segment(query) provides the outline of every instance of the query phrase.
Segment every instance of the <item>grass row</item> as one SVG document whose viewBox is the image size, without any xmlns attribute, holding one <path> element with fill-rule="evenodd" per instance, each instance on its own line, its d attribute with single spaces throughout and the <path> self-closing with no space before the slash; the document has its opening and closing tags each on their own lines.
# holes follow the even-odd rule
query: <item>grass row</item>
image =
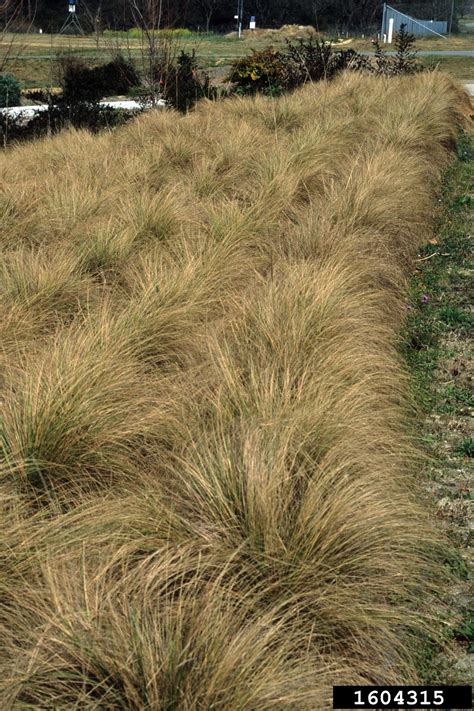
<svg viewBox="0 0 474 711">
<path fill-rule="evenodd" d="M 442 638 L 448 612 L 443 600 L 445 541 L 419 476 L 421 455 L 413 440 L 409 379 L 399 352 L 399 335 L 406 318 L 406 293 L 416 255 L 431 233 L 433 203 L 469 102 L 448 77 L 436 73 L 391 79 L 349 75 L 272 100 L 261 97 L 200 104 L 193 113 L 149 112 L 115 133 L 96 135 L 73 131 L 12 149 L 0 158 L 2 402 L 0 492 L 0 696 L 4 708 L 72 708 L 277 710 L 330 708 L 333 683 L 382 684 L 416 683 L 426 646 Z"/>
</svg>

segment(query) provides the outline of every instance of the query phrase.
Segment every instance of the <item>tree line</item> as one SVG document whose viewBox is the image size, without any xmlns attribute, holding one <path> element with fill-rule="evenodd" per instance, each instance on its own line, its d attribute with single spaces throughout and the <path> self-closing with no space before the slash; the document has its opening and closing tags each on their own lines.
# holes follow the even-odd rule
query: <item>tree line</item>
<svg viewBox="0 0 474 711">
<path fill-rule="evenodd" d="M 137 16 L 159 18 L 160 27 L 187 27 L 191 29 L 204 31 L 213 30 L 222 31 L 231 29 L 235 22 L 234 17 L 237 11 L 237 0 L 76 0 L 77 13 L 86 30 L 109 29 L 127 29 L 137 25 Z M 255 16 L 259 27 L 278 27 L 284 24 L 312 25 L 321 30 L 362 30 L 373 27 L 380 21 L 383 3 L 379 0 L 244 0 L 244 26 L 248 24 L 250 17 Z M 3 21 L 18 26 L 29 23 L 46 31 L 58 31 L 68 14 L 68 0 L 4 0 L 0 0 L 0 9 L 3 13 Z M 448 19 L 453 0 L 420 0 L 413 2 L 391 3 L 404 12 L 429 19 Z M 454 0 L 455 14 L 461 13 L 466 0 Z"/>
</svg>

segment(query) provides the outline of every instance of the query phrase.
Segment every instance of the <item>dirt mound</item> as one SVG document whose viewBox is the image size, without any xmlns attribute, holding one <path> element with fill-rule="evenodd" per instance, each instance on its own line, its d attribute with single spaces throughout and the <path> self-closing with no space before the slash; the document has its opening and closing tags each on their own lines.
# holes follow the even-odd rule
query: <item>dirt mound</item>
<svg viewBox="0 0 474 711">
<path fill-rule="evenodd" d="M 312 26 L 292 25 L 283 25 L 278 31 L 281 35 L 288 36 L 299 36 L 316 35 L 317 33 L 316 29 Z"/>
<path fill-rule="evenodd" d="M 311 26 L 293 25 L 284 25 L 278 29 L 274 28 L 257 28 L 254 30 L 244 29 L 242 34 L 244 38 L 273 39 L 279 39 L 287 37 L 295 38 L 300 37 L 306 37 L 318 34 L 315 28 Z M 226 37 L 231 38 L 235 38 L 239 35 L 234 31 L 227 34 Z"/>
</svg>

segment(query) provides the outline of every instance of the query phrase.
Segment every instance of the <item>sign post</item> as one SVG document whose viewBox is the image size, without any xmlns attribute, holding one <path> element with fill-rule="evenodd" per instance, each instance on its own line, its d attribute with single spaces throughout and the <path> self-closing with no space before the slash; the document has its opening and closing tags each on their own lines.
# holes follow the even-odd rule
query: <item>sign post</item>
<svg viewBox="0 0 474 711">
<path fill-rule="evenodd" d="M 393 39 L 394 22 L 394 18 L 392 16 L 389 20 L 388 36 L 387 40 L 388 44 L 391 44 Z"/>
</svg>

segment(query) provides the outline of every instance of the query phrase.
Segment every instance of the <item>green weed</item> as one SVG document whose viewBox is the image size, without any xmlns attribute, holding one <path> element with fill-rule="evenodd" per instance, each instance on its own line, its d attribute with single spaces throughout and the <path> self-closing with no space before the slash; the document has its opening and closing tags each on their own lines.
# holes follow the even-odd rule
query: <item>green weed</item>
<svg viewBox="0 0 474 711">
<path fill-rule="evenodd" d="M 455 450 L 454 450 L 456 454 L 469 458 L 474 458 L 474 437 L 466 437 L 459 443 Z"/>
</svg>

